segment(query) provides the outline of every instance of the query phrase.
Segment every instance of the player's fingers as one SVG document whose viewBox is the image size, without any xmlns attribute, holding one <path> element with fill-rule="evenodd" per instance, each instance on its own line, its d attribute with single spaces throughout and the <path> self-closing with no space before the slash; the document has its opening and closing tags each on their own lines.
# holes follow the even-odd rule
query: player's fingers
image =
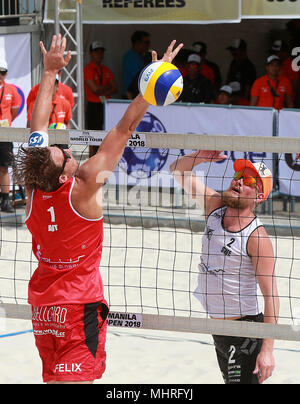
<svg viewBox="0 0 300 404">
<path fill-rule="evenodd" d="M 70 62 L 71 58 L 71 51 L 68 51 L 68 52 L 65 58 L 65 63 L 66 65 Z"/>
<path fill-rule="evenodd" d="M 51 52 L 55 51 L 57 36 L 55 35 L 53 35 L 52 40 L 50 47 L 50 51 L 53 51 Z"/>
<path fill-rule="evenodd" d="M 167 49 L 167 53 L 170 53 L 168 54 L 172 53 L 174 47 L 176 43 L 176 40 L 172 40 L 170 44 Z"/>
<path fill-rule="evenodd" d="M 168 47 L 165 53 L 164 54 L 163 60 L 164 59 L 169 59 L 171 57 L 174 46 L 175 46 L 176 40 L 173 40 Z"/>
<path fill-rule="evenodd" d="M 152 62 L 156 62 L 157 60 L 157 52 L 153 50 L 152 53 Z"/>
<path fill-rule="evenodd" d="M 55 51 L 56 53 L 60 53 L 61 51 L 61 46 L 62 42 L 61 38 L 61 34 L 59 34 L 58 33 L 57 38 L 55 46 Z"/>
<path fill-rule="evenodd" d="M 60 53 L 63 55 L 65 51 L 66 47 L 66 39 L 64 36 L 61 41 L 60 49 Z"/>
<path fill-rule="evenodd" d="M 182 42 L 181 44 L 176 47 L 176 48 L 172 53 L 172 60 L 175 58 L 184 45 Z"/>
<path fill-rule="evenodd" d="M 43 54 L 44 55 L 48 54 L 47 53 L 47 52 L 44 45 L 42 41 L 40 41 L 40 45 L 41 51 Z"/>
</svg>

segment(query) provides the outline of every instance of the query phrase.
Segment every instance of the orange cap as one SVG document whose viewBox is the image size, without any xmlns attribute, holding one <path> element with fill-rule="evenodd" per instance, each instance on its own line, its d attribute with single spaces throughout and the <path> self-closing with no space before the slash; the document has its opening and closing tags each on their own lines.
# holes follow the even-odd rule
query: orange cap
<svg viewBox="0 0 300 404">
<path fill-rule="evenodd" d="M 234 170 L 237 172 L 242 172 L 248 169 L 252 170 L 254 175 L 252 176 L 259 178 L 262 183 L 263 187 L 264 200 L 266 200 L 272 190 L 273 186 L 272 172 L 270 171 L 266 165 L 262 162 L 253 163 L 249 160 L 243 159 L 239 159 L 234 162 Z"/>
</svg>

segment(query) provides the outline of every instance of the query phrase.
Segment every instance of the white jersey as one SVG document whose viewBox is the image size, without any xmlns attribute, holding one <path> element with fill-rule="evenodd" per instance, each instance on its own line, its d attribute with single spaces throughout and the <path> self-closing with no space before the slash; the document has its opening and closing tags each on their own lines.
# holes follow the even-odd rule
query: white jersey
<svg viewBox="0 0 300 404">
<path fill-rule="evenodd" d="M 199 299 L 208 314 L 212 317 L 218 318 L 239 317 L 259 314 L 261 310 L 258 300 L 258 286 L 253 265 L 247 251 L 247 244 L 250 236 L 258 227 L 262 226 L 260 220 L 255 217 L 249 225 L 237 232 L 227 231 L 224 227 L 223 221 L 226 210 L 225 206 L 214 211 L 209 215 L 206 226 L 205 233 L 202 239 L 202 249 L 201 262 L 199 266 L 198 286 L 194 293 L 195 297 Z"/>
</svg>

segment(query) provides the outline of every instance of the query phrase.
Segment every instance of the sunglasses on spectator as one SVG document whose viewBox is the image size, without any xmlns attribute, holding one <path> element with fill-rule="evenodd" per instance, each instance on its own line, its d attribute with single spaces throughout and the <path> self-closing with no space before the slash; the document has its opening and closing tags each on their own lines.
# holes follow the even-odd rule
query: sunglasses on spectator
<svg viewBox="0 0 300 404">
<path fill-rule="evenodd" d="M 5 75 L 7 72 L 7 70 L 0 70 L 0 73 L 1 75 Z"/>
<path fill-rule="evenodd" d="M 254 188 L 258 187 L 258 185 L 256 180 L 254 177 L 246 175 L 242 172 L 235 172 L 234 176 L 234 180 L 238 181 L 239 180 L 242 178 L 243 178 L 243 184 L 252 188 Z"/>
</svg>

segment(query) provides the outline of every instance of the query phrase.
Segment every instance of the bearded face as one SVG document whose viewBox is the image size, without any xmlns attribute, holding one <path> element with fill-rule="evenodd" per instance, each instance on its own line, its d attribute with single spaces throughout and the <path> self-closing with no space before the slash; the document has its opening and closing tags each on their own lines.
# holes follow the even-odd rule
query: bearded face
<svg viewBox="0 0 300 404">
<path fill-rule="evenodd" d="M 249 186 L 244 183 L 243 178 L 237 180 L 233 179 L 228 189 L 222 193 L 222 202 L 228 207 L 241 210 L 249 208 L 252 209 L 256 206 L 259 190 L 256 186 Z"/>
<path fill-rule="evenodd" d="M 228 189 L 222 193 L 222 202 L 223 202 L 225 206 L 236 209 L 242 210 L 253 206 L 253 198 L 242 197 L 233 193 L 230 189 Z"/>
</svg>

